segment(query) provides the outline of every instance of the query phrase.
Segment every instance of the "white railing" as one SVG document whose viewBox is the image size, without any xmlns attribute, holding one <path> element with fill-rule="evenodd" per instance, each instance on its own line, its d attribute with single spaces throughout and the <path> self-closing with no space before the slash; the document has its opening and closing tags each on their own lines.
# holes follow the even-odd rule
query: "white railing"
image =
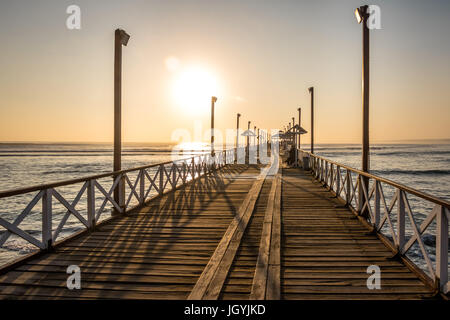
<svg viewBox="0 0 450 320">
<path fill-rule="evenodd" d="M 14 197 L 27 196 L 27 202 L 17 201 L 24 209 L 20 212 L 14 213 L 14 219 L 9 221 L 0 216 L 0 248 L 4 245 L 11 235 L 18 236 L 39 249 L 46 250 L 53 246 L 70 218 L 75 217 L 81 224 L 82 228 L 91 229 L 98 224 L 105 212 L 111 212 L 106 206 L 111 205 L 116 213 L 122 214 L 134 207 L 142 205 L 153 198 L 173 190 L 179 186 L 205 175 L 234 161 L 235 149 L 216 152 L 214 158 L 208 153 L 185 159 L 150 165 L 77 179 L 13 190 L 0 192 L 0 201 L 16 201 Z M 32 213 L 40 216 L 42 222 L 40 230 L 30 230 L 30 227 L 22 228 L 21 223 Z M 61 190 L 68 187 L 73 188 L 77 186 L 81 186 L 73 199 L 68 199 L 75 193 L 67 194 Z M 55 222 L 54 206 L 63 207 L 63 212 L 59 212 L 59 221 Z M 114 193 L 118 189 L 118 199 L 114 199 Z M 42 207 L 35 209 L 40 201 Z"/>
<path fill-rule="evenodd" d="M 325 185 L 338 197 L 345 201 L 348 206 L 359 215 L 364 217 L 367 221 L 400 256 L 405 257 L 413 246 L 417 246 L 426 266 L 424 276 L 429 278 L 441 292 L 448 293 L 449 289 L 449 261 L 448 254 L 450 207 L 450 202 L 380 177 L 340 164 L 309 152 L 299 151 L 304 156 L 309 157 L 309 165 L 314 177 Z M 410 198 L 414 198 L 414 203 L 427 202 L 421 209 L 428 208 L 426 216 L 413 212 Z M 426 233 L 435 238 L 435 247 L 425 244 L 422 238 Z M 435 261 L 434 265 L 429 253 L 430 248 L 432 254 L 434 249 Z M 434 231 L 430 227 L 433 223 Z"/>
</svg>

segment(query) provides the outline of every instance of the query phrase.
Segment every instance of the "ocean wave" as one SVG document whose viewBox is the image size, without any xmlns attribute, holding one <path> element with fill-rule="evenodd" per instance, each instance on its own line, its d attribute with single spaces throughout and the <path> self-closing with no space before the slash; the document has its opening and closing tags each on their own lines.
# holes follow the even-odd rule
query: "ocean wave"
<svg viewBox="0 0 450 320">
<path fill-rule="evenodd" d="M 419 152 L 424 154 L 431 155 L 450 155 L 450 151 L 444 150 L 434 150 L 436 151 L 430 150 L 425 153 L 422 149 L 421 151 L 401 151 L 385 152 L 373 153 L 380 156 L 402 156 L 415 155 L 419 153 Z"/>
<path fill-rule="evenodd" d="M 104 156 L 110 156 L 114 153 L 111 151 L 75 151 L 73 150 L 69 151 L 41 151 L 0 151 L 0 157 L 65 157 L 74 156 L 81 157 Z M 128 150 L 124 149 L 121 156 L 132 156 L 155 155 L 175 153 L 185 153 L 189 154 L 193 152 L 204 152 L 208 150 L 204 149 L 200 150 L 182 149 L 155 149 L 133 150 Z"/>
<path fill-rule="evenodd" d="M 371 170 L 371 173 L 380 175 L 387 174 L 406 174 L 425 175 L 450 175 L 450 170 L 442 169 L 419 170 L 403 170 L 396 169 L 392 170 Z"/>
<path fill-rule="evenodd" d="M 22 254 L 27 254 L 37 250 L 37 248 L 33 245 L 23 240 L 8 240 L 7 242 L 3 244 L 1 248 L 6 249 L 6 250 L 16 252 Z"/>
<path fill-rule="evenodd" d="M 85 150 L 79 149 L 55 150 L 50 149 L 34 150 L 12 150 L 9 149 L 5 150 L 0 150 L 0 154 L 6 153 L 10 154 L 14 154 L 19 153 L 17 154 L 28 153 L 32 154 L 35 153 L 65 153 L 63 154 L 72 153 L 111 153 L 114 151 L 111 149 L 89 149 Z M 153 148 L 131 149 L 123 148 L 124 153 L 125 152 L 137 153 L 142 152 L 171 152 L 173 149 L 164 148 Z"/>
</svg>

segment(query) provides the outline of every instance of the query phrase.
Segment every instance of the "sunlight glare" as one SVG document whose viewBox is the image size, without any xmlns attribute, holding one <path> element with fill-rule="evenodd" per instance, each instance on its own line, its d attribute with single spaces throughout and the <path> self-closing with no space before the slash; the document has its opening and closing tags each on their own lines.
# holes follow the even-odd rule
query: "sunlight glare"
<svg viewBox="0 0 450 320">
<path fill-rule="evenodd" d="M 198 67 L 190 67 L 181 71 L 174 83 L 173 90 L 173 95 L 177 104 L 190 114 L 200 114 L 210 111 L 211 96 L 219 96 L 217 79 L 205 69 Z"/>
</svg>

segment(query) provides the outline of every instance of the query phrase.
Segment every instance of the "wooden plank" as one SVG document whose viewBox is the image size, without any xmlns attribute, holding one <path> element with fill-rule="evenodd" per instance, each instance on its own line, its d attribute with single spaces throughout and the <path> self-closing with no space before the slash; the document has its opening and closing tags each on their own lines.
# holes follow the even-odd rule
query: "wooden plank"
<svg viewBox="0 0 450 320">
<path fill-rule="evenodd" d="M 219 295 L 227 274 L 240 243 L 243 234 L 254 209 L 256 201 L 258 197 L 265 179 L 267 171 L 263 170 L 259 177 L 253 184 L 239 210 L 238 216 L 232 222 L 224 235 L 217 248 L 188 298 L 190 300 L 213 299 L 217 299 Z M 227 255 L 228 248 L 229 250 Z"/>
<path fill-rule="evenodd" d="M 391 259 L 392 253 L 380 240 L 347 209 L 340 207 L 339 201 L 330 197 L 330 193 L 320 186 L 310 182 L 310 177 L 302 171 L 289 169 L 283 171 L 283 213 L 281 270 L 282 298 L 287 299 L 353 299 L 415 299 L 431 296 L 433 290 L 428 287 L 400 261 Z M 368 276 L 366 272 L 368 266 L 374 264 L 381 267 L 381 290 L 368 290 L 366 283 Z"/>
<path fill-rule="evenodd" d="M 206 282 L 203 298 L 248 299 L 253 287 L 262 245 L 270 244 L 268 256 L 260 258 L 268 260 L 265 299 L 418 299 L 431 296 L 433 292 L 400 261 L 390 259 L 393 253 L 374 235 L 345 207 L 318 183 L 312 182 L 310 176 L 299 170 L 285 169 L 279 195 L 275 196 L 283 210 L 278 221 L 274 210 L 269 230 L 265 213 L 271 205 L 271 194 L 268 186 L 265 192 L 259 191 L 252 210 L 248 192 L 256 182 L 255 177 L 260 171 L 259 166 L 229 166 L 170 193 L 155 199 L 130 215 L 109 221 L 90 233 L 65 243 L 52 253 L 44 254 L 14 267 L 11 271 L 0 275 L 0 299 L 186 299 L 200 280 L 225 236 L 229 240 L 216 264 L 212 277 Z M 67 265 L 74 263 L 80 266 L 82 271 L 82 291 L 68 290 L 65 285 Z M 368 290 L 365 285 L 368 275 L 366 271 L 369 264 L 379 264 L 382 274 L 382 290 Z M 226 233 L 233 223 L 235 231 Z M 280 254 L 271 254 L 278 249 Z M 242 234 L 236 230 L 242 227 Z"/>
<path fill-rule="evenodd" d="M 281 200 L 282 180 L 281 173 L 276 177 L 277 181 L 277 186 L 275 198 L 273 217 L 272 232 L 272 238 L 270 251 L 270 255 L 267 285 L 266 295 L 266 299 L 271 300 L 279 300 L 281 291 L 280 284 L 280 277 L 281 263 L 280 259 L 281 241 Z"/>
<path fill-rule="evenodd" d="M 244 174 L 242 179 L 232 179 L 221 181 L 220 175 L 212 175 L 153 201 L 130 215 L 115 219 L 99 227 L 92 233 L 87 233 L 78 238 L 65 243 L 53 252 L 31 260 L 0 277 L 2 285 L 7 285 L 0 288 L 0 297 L 41 298 L 72 298 L 95 299 L 102 298 L 115 299 L 119 298 L 150 299 L 185 299 L 194 286 L 224 233 L 238 210 L 254 181 L 254 174 L 259 172 L 259 167 L 247 167 L 243 170 L 237 171 L 233 176 Z M 73 263 L 81 267 L 83 293 L 67 290 L 65 285 L 67 266 Z M 240 267 L 239 277 L 228 282 L 234 286 L 248 286 L 251 281 L 251 273 L 246 270 L 252 263 L 252 258 L 248 256 L 248 265 Z"/>
<path fill-rule="evenodd" d="M 262 231 L 258 256 L 250 296 L 250 300 L 264 300 L 266 296 L 268 271 L 269 265 L 269 258 L 271 246 L 273 214 L 274 216 L 276 192 L 278 183 L 278 178 L 273 179 L 273 180 L 267 203 L 267 204 Z"/>
</svg>

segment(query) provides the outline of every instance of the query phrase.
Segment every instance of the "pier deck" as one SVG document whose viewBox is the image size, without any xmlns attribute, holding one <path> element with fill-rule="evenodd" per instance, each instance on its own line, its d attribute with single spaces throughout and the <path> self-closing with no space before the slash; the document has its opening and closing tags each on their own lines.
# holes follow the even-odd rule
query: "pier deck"
<svg viewBox="0 0 450 320">
<path fill-rule="evenodd" d="M 417 299 L 432 297 L 434 291 L 400 261 L 392 258 L 392 252 L 347 208 L 308 173 L 300 169 L 282 168 L 276 177 L 260 175 L 260 167 L 256 165 L 229 165 L 148 203 L 144 207 L 99 226 L 93 231 L 66 242 L 52 251 L 28 260 L 0 275 L 0 298 L 41 299 L 277 299 Z M 66 285 L 68 275 L 65 271 L 69 265 L 78 265 L 81 269 L 81 290 L 69 290 Z M 365 284 L 369 276 L 366 272 L 369 265 L 378 265 L 381 270 L 381 290 L 369 290 Z"/>
</svg>

